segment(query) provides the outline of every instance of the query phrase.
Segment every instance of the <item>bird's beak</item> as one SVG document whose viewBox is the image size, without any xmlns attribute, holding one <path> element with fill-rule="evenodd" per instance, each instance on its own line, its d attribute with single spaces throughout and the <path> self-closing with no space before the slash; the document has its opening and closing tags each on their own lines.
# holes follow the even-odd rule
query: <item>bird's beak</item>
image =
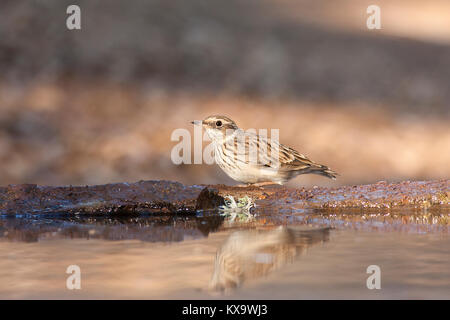
<svg viewBox="0 0 450 320">
<path fill-rule="evenodd" d="M 196 121 L 191 121 L 191 124 L 198 125 L 203 125 L 203 121 L 199 120 L 194 120 Z"/>
</svg>

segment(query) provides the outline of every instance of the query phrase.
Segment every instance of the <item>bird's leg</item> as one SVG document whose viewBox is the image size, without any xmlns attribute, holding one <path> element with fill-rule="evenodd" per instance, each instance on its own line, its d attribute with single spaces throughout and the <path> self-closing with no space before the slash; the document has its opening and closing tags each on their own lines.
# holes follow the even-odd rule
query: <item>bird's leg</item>
<svg viewBox="0 0 450 320">
<path fill-rule="evenodd" d="M 277 185 L 280 183 L 274 182 L 261 182 L 257 183 L 253 183 L 241 184 L 236 185 L 236 187 L 261 187 L 271 185 Z"/>
<path fill-rule="evenodd" d="M 252 184 L 239 184 L 234 187 L 241 187 L 241 188 L 250 186 Z"/>
<path fill-rule="evenodd" d="M 270 182 L 263 182 L 251 184 L 248 185 L 250 186 L 257 187 L 261 187 L 271 185 L 276 185 L 279 183 L 268 181 Z"/>
</svg>

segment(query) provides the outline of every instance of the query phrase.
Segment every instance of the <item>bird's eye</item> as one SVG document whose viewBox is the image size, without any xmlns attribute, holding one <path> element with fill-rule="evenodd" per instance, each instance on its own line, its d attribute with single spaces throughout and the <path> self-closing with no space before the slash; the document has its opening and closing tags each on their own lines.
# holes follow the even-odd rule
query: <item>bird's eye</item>
<svg viewBox="0 0 450 320">
<path fill-rule="evenodd" d="M 216 125 L 217 127 L 221 127 L 222 125 L 222 121 L 218 120 L 220 121 L 216 121 Z"/>
</svg>

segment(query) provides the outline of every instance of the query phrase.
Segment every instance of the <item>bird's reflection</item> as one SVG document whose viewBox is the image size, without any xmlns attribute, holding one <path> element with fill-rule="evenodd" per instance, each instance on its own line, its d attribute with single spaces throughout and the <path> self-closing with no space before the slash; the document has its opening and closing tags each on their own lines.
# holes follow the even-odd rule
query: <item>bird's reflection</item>
<svg viewBox="0 0 450 320">
<path fill-rule="evenodd" d="M 329 240 L 329 228 L 309 229 L 298 227 L 286 227 L 282 226 L 268 230 L 260 230 L 238 231 L 231 234 L 218 251 L 216 255 L 213 275 L 209 284 L 209 289 L 213 292 L 225 292 L 238 287 L 248 280 L 261 277 L 281 267 L 286 264 L 293 262 L 295 258 L 305 251 L 309 246 Z"/>
</svg>

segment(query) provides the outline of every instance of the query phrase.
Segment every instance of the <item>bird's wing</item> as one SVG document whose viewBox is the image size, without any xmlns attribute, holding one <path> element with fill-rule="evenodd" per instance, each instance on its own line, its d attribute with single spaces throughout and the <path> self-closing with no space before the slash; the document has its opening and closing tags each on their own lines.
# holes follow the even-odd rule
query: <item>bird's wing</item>
<svg viewBox="0 0 450 320">
<path fill-rule="evenodd" d="M 245 145 L 237 150 L 238 159 L 247 163 L 251 163 L 256 168 L 274 170 L 287 173 L 293 171 L 298 172 L 319 174 L 330 178 L 335 179 L 338 174 L 325 165 L 319 164 L 311 160 L 304 155 L 289 147 L 279 143 L 278 141 L 270 139 L 264 136 L 251 132 L 246 131 L 246 132 L 241 131 L 239 134 L 240 141 L 245 141 Z"/>
<path fill-rule="evenodd" d="M 299 170 L 306 169 L 313 166 L 316 166 L 317 164 L 302 154 L 291 148 L 279 143 L 277 140 L 271 140 L 264 136 L 255 134 L 255 133 L 247 131 L 240 136 L 240 139 L 245 139 L 245 152 L 243 148 L 238 149 L 236 153 L 242 155 L 244 151 L 245 153 L 247 162 L 252 156 L 254 160 L 257 156 L 257 162 L 253 164 L 259 167 L 275 167 L 281 170 Z"/>
<path fill-rule="evenodd" d="M 299 170 L 306 169 L 312 167 L 317 166 L 317 164 L 304 155 L 289 147 L 280 144 L 279 157 L 280 164 L 280 168 L 286 170 Z"/>
</svg>

